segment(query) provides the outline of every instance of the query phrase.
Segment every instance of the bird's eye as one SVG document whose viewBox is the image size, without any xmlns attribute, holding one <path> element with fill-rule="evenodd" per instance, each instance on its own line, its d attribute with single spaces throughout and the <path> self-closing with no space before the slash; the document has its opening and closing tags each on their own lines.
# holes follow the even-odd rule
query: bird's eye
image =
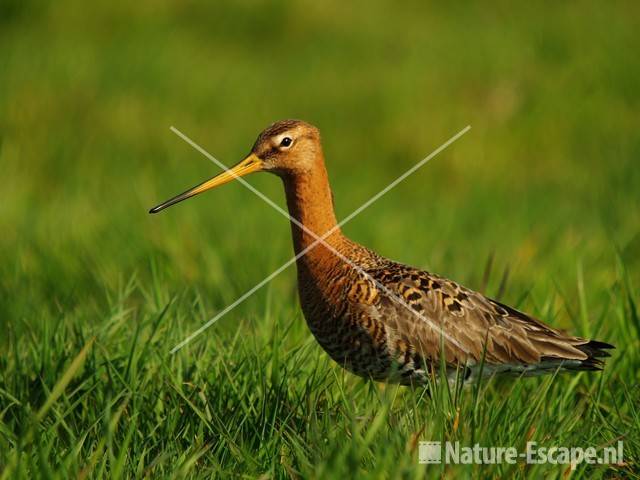
<svg viewBox="0 0 640 480">
<path fill-rule="evenodd" d="M 281 140 L 280 145 L 282 147 L 289 147 L 292 143 L 292 139 L 289 137 L 285 137 Z"/>
</svg>

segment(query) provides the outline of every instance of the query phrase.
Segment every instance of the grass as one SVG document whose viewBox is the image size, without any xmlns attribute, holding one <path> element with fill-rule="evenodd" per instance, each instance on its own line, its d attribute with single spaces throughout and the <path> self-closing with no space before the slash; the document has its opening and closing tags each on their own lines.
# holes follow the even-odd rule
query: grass
<svg viewBox="0 0 640 480">
<path fill-rule="evenodd" d="M 640 271 L 640 137 L 637 126 L 639 64 L 628 53 L 638 50 L 638 7 L 634 3 L 526 6 L 467 4 L 460 6 L 378 3 L 243 2 L 200 5 L 174 2 L 52 3 L 6 0 L 0 4 L 0 353 L 0 478 L 200 477 L 327 478 L 517 477 L 637 478 L 640 455 L 640 321 L 638 312 Z M 554 326 L 617 345 L 604 373 L 485 383 L 461 390 L 436 383 L 431 392 L 374 384 L 349 375 L 332 363 L 311 338 L 297 303 L 294 271 L 289 269 L 174 356 L 169 349 L 289 258 L 292 252 L 287 221 L 239 185 L 228 185 L 151 218 L 147 208 L 211 175 L 217 169 L 167 129 L 174 125 L 228 164 L 243 157 L 264 125 L 287 116 L 303 118 L 320 126 L 340 219 L 468 123 L 474 128 L 463 138 L 349 224 L 345 233 L 387 256 L 443 274 L 529 312 Z M 625 465 L 610 466 L 515 465 L 431 466 L 418 464 L 417 442 L 427 439 L 522 447 L 530 439 L 543 445 L 602 446 L 624 440 Z M 261 175 L 248 180 L 282 205 L 283 196 L 277 179 Z"/>
</svg>

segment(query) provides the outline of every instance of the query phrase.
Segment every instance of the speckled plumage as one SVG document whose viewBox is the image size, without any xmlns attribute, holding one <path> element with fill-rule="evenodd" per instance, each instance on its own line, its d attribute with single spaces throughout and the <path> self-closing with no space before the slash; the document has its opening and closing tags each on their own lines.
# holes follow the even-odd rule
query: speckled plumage
<svg viewBox="0 0 640 480">
<path fill-rule="evenodd" d="M 507 373 L 529 375 L 553 371 L 562 363 L 564 369 L 591 370 L 600 368 L 602 364 L 598 357 L 609 356 L 605 351 L 610 345 L 567 335 L 531 317 L 440 276 L 386 259 L 353 242 L 346 241 L 339 251 L 362 268 L 369 278 L 347 264 L 330 263 L 321 279 L 299 278 L 301 304 L 310 329 L 319 343 L 332 358 L 353 373 L 376 380 L 406 384 L 425 384 L 434 369 L 438 370 L 443 345 L 446 364 L 452 374 L 468 379 L 477 374 L 484 355 L 483 374 Z"/>
<path fill-rule="evenodd" d="M 555 370 L 562 362 L 567 369 L 598 369 L 609 345 L 566 335 L 533 318 L 437 275 L 389 260 L 347 238 L 337 229 L 325 241 L 331 248 L 317 242 L 317 238 L 336 227 L 332 196 L 316 129 L 304 123 L 288 122 L 275 124 L 264 132 L 253 150 L 260 154 L 265 138 L 288 133 L 295 137 L 297 128 L 318 144 L 314 150 L 314 161 L 310 169 L 283 175 L 290 215 L 316 235 L 311 235 L 292 221 L 295 253 L 316 244 L 297 261 L 300 302 L 308 325 L 320 345 L 337 362 L 353 373 L 376 380 L 415 384 L 425 383 L 429 374 L 439 366 L 443 345 L 445 363 L 456 375 L 461 369 L 466 377 L 475 373 L 484 356 L 484 373 L 506 372 L 532 374 Z"/>
<path fill-rule="evenodd" d="M 566 370 L 597 370 L 603 366 L 601 358 L 609 356 L 606 350 L 613 347 L 607 343 L 575 337 L 552 328 L 529 316 L 440 276 L 389 260 L 346 238 L 338 228 L 318 129 L 302 121 L 286 120 L 272 125 L 260 134 L 249 156 L 234 168 L 239 175 L 259 170 L 275 172 L 283 180 L 291 222 L 294 249 L 297 255 L 298 284 L 301 306 L 310 329 L 320 345 L 334 360 L 353 373 L 380 381 L 397 382 L 409 385 L 424 384 L 443 361 L 452 374 L 462 374 L 464 379 L 473 378 L 482 362 L 484 374 L 507 373 L 527 375 L 551 372 L 559 368 Z M 236 177 L 223 174 L 156 207 L 152 213 Z"/>
</svg>

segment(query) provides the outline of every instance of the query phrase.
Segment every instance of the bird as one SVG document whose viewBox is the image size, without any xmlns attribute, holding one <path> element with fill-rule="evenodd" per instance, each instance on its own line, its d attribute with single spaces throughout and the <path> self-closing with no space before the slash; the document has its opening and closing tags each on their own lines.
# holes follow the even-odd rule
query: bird
<svg viewBox="0 0 640 480">
<path fill-rule="evenodd" d="M 149 212 L 156 213 L 179 202 L 253 172 L 264 171 L 277 175 L 283 182 L 296 258 L 298 293 L 301 308 L 309 328 L 318 343 L 333 360 L 351 373 L 374 381 L 413 386 L 428 385 L 443 368 L 448 379 L 461 378 L 466 384 L 481 376 L 530 376 L 563 371 L 572 372 L 602 370 L 612 344 L 570 335 L 518 310 L 439 275 L 388 259 L 343 235 L 335 216 L 334 203 L 318 128 L 302 120 L 283 120 L 272 124 L 259 134 L 248 156 L 241 162 L 208 180 L 152 208 Z"/>
</svg>

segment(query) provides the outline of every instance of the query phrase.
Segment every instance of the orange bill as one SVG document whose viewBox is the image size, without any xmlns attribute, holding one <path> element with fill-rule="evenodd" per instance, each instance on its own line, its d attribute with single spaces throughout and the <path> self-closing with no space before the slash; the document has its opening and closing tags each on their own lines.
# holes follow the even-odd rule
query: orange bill
<svg viewBox="0 0 640 480">
<path fill-rule="evenodd" d="M 162 210 L 177 203 L 194 196 L 205 191 L 227 183 L 237 178 L 262 169 L 263 163 L 261 159 L 252 153 L 247 157 L 236 165 L 214 177 L 176 196 L 150 209 L 148 213 L 157 213 Z"/>
</svg>

